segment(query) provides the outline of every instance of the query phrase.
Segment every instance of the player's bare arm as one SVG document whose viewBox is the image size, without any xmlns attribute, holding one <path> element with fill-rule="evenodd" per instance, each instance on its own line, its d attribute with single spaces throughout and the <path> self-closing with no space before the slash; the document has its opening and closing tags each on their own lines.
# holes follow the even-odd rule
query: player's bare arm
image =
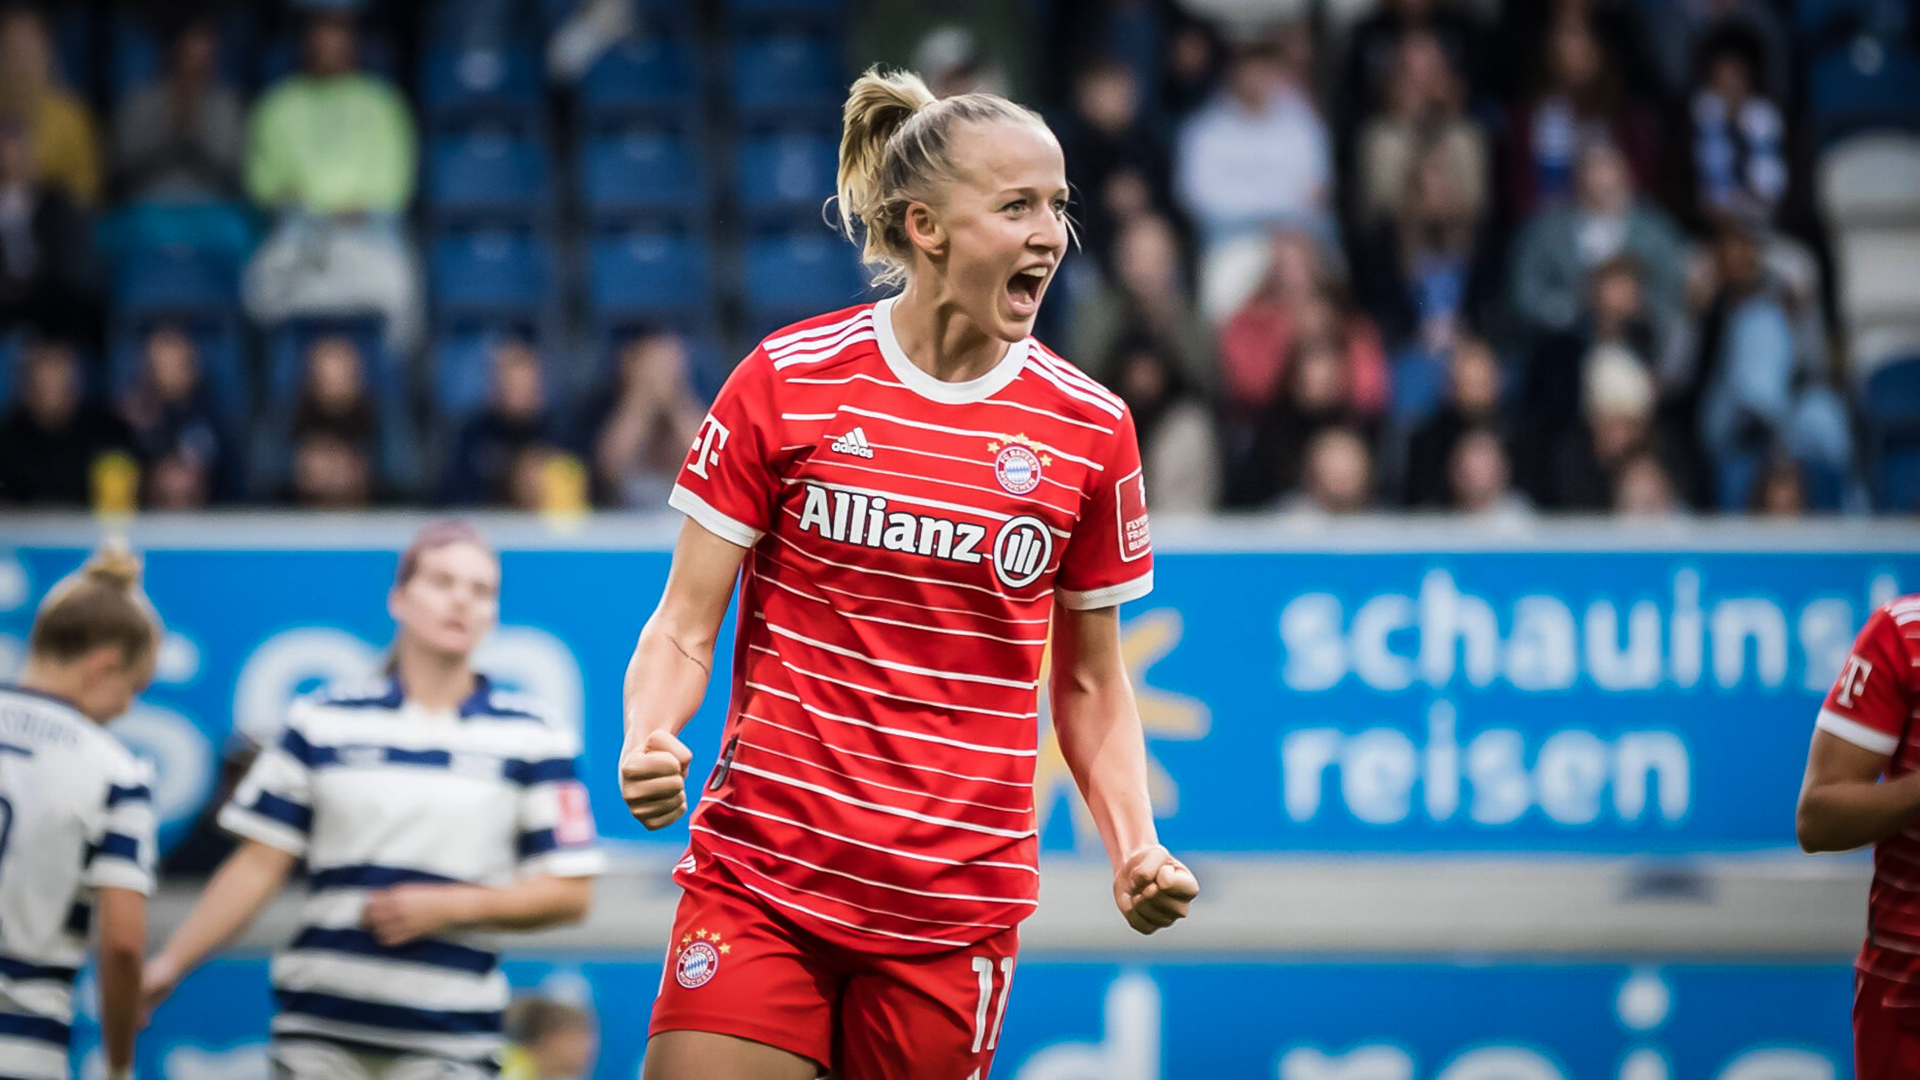
<svg viewBox="0 0 1920 1080">
<path fill-rule="evenodd" d="M 711 675 L 716 641 L 746 550 L 688 519 L 678 539 L 662 598 L 641 633 L 626 672 L 623 692 L 625 739 L 619 762 L 621 794 L 634 817 L 652 831 L 678 820 L 688 806 L 684 779 L 692 756 L 676 735 L 698 709 Z"/>
<path fill-rule="evenodd" d="M 147 901 L 145 895 L 132 889 L 101 888 L 98 892 L 99 925 L 96 942 L 96 958 L 102 1042 L 111 1076 L 125 1076 L 132 1065 L 135 1036 L 141 1025 L 141 995 Z"/>
<path fill-rule="evenodd" d="M 291 875 L 296 859 L 292 854 L 256 840 L 244 840 L 213 875 L 193 909 L 161 950 L 146 965 L 142 997 L 148 1012 L 159 1005 L 183 978 L 250 925 Z"/>
<path fill-rule="evenodd" d="M 1852 850 L 1883 840 L 1909 826 L 1920 816 L 1920 772 L 1881 782 L 1890 757 L 1856 745 L 1825 730 L 1815 731 L 1795 817 L 1796 834 L 1802 849 L 1810 853 Z"/>
<path fill-rule="evenodd" d="M 1076 611 L 1056 606 L 1053 627 L 1053 663 L 1050 689 L 1053 723 L 1062 754 L 1091 811 L 1115 872 L 1113 895 L 1129 926 L 1148 935 L 1186 916 L 1199 891 L 1196 876 L 1159 843 L 1150 803 L 1144 737 L 1120 646 L 1118 607 Z"/>
</svg>

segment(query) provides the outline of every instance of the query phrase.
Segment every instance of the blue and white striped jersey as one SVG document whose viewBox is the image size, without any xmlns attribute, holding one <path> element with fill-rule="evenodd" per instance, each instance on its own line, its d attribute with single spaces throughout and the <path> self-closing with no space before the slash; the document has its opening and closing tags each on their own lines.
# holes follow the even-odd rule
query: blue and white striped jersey
<svg viewBox="0 0 1920 1080">
<path fill-rule="evenodd" d="M 0 686 L 0 1074 L 37 1080 L 64 1080 L 67 1075 L 75 977 L 86 958 L 95 889 L 105 887 L 151 893 L 155 843 L 148 768 L 111 735 L 60 699 L 12 686 Z"/>
<path fill-rule="evenodd" d="M 362 904 L 377 889 L 408 883 L 504 884 L 530 875 L 592 876 L 605 867 L 576 763 L 577 738 L 519 698 L 492 687 L 483 676 L 473 694 L 454 711 L 432 713 L 407 702 L 396 679 L 354 692 L 328 692 L 296 702 L 277 744 L 263 751 L 218 819 L 229 831 L 305 858 L 310 892 L 300 931 L 273 959 L 271 977 L 278 1004 L 272 1032 L 468 1060 L 484 1058 L 498 1050 L 508 990 L 492 933 L 456 930 L 396 947 L 383 946 L 362 925 Z"/>
</svg>

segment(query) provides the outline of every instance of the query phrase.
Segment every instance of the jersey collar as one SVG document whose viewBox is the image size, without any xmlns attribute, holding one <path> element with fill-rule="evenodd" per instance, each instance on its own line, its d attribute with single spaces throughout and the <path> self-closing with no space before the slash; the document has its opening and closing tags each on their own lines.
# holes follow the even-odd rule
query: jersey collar
<svg viewBox="0 0 1920 1080">
<path fill-rule="evenodd" d="M 906 387 L 925 398 L 942 404 L 966 404 L 982 401 L 1003 389 L 1019 376 L 1026 362 L 1030 346 L 1028 338 L 1010 345 L 1002 359 L 984 374 L 964 382 L 948 382 L 936 378 L 914 364 L 901 347 L 893 327 L 892 314 L 897 297 L 890 297 L 875 303 L 873 313 L 876 340 L 883 358 L 892 372 Z"/>
</svg>

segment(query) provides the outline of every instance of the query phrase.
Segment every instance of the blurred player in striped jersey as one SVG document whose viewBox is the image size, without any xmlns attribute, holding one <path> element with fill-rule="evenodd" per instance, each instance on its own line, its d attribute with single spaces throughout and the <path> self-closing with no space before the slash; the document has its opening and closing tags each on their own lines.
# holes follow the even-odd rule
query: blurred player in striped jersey
<svg viewBox="0 0 1920 1080">
<path fill-rule="evenodd" d="M 147 768 L 101 726 L 123 713 L 152 677 L 161 632 L 157 618 L 139 586 L 140 563 L 130 554 L 110 549 L 50 590 L 30 631 L 27 662 L 19 684 L 0 686 L 0 1075 L 27 1080 L 63 1080 L 67 1077 L 75 977 L 86 956 L 89 929 L 95 937 L 102 1042 L 109 1076 L 123 1080 L 131 1068 L 135 1033 L 138 1029 L 147 896 L 152 892 L 155 837 Z"/>
<path fill-rule="evenodd" d="M 443 1080 L 492 1075 L 509 994 L 492 931 L 529 930 L 582 919 L 590 903 L 591 878 L 603 868 L 584 789 L 576 777 L 576 736 L 472 669 L 469 656 L 496 624 L 501 569 L 496 555 L 470 526 L 452 521 L 425 529 L 402 556 L 387 605 L 399 627 L 387 676 L 370 686 L 326 691 L 294 704 L 279 742 L 262 753 L 218 819 L 243 843 L 214 875 L 189 917 L 147 967 L 147 1001 L 157 1005 L 184 976 L 249 925 L 303 859 L 309 871 L 302 926 L 272 962 L 271 977 L 277 1004 L 269 1055 L 281 1080 L 396 1080 L 428 1073 Z"/>
<path fill-rule="evenodd" d="M 710 680 L 715 638 L 738 577 L 740 601 L 724 747 L 691 822 L 691 848 L 675 872 L 682 889 L 646 1059 L 647 1080 L 806 1080 L 829 1068 L 842 1080 L 985 1077 L 1007 1007 L 1020 923 L 1037 902 L 1037 840 L 1033 790 L 1039 673 L 1052 626 L 1052 717 L 1062 751 L 1091 807 L 1115 873 L 1113 895 L 1128 924 L 1148 934 L 1184 916 L 1199 886 L 1156 840 L 1142 732 L 1119 646 L 1118 605 L 1149 592 L 1152 562 L 1135 424 L 1123 402 L 1030 337 L 1033 319 L 1070 238 L 1060 145 L 1036 114 L 991 94 L 934 99 L 917 77 L 870 72 L 855 83 L 846 106 L 837 189 L 849 235 L 863 228 L 865 257 L 899 296 L 810 319 L 769 336 L 735 369 L 696 438 L 669 503 L 687 514 L 662 601 L 642 633 L 627 673 L 622 793 L 638 820 L 657 829 L 685 812 L 687 751 L 674 735 L 694 713 Z"/>
<path fill-rule="evenodd" d="M 1869 895 L 1868 934 L 1856 962 L 1854 1017 L 1857 1080 L 1906 1080 L 1920 1076 L 1920 734 L 1912 722 L 1920 713 L 1920 595 L 1907 595 L 1875 611 L 1864 626 L 1818 714 L 1796 817 L 1798 840 L 1807 852 L 1842 851 L 1874 844 L 1874 879 Z"/>
</svg>

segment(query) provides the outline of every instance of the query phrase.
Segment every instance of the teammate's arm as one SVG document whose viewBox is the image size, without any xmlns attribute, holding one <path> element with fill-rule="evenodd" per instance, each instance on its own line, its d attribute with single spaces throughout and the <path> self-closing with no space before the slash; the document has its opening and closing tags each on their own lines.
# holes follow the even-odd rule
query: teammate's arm
<svg viewBox="0 0 1920 1080">
<path fill-rule="evenodd" d="M 110 1076 L 124 1076 L 132 1065 L 135 1036 L 140 1026 L 143 967 L 146 944 L 146 895 L 134 889 L 103 887 L 96 890 L 96 957 L 99 992 L 101 1036 Z"/>
<path fill-rule="evenodd" d="M 530 931 L 583 920 L 591 907 L 593 878 L 543 874 L 524 878 L 506 886 L 450 885 L 404 885 L 382 890 L 368 898 L 362 910 L 362 923 L 383 945 L 396 946 L 455 926 L 485 930 Z"/>
<path fill-rule="evenodd" d="M 726 540 L 689 518 L 682 527 L 661 601 L 643 628 L 626 671 L 623 694 L 625 738 L 619 764 L 621 793 L 634 817 L 649 829 L 660 829 L 678 819 L 687 809 L 685 777 L 691 756 L 676 734 L 697 711 L 711 677 L 716 640 L 747 548 Z"/>
<path fill-rule="evenodd" d="M 160 952 L 146 964 L 142 995 L 149 1011 L 169 995 L 181 979 L 250 925 L 287 880 L 296 860 L 295 854 L 256 840 L 243 840 L 209 881 L 197 903 Z"/>
<path fill-rule="evenodd" d="M 1120 646 L 1118 607 L 1075 611 L 1059 605 L 1055 606 L 1050 696 L 1053 724 L 1062 755 L 1090 809 L 1115 871 L 1114 892 L 1117 905 L 1133 929 L 1148 935 L 1187 915 L 1191 901 L 1198 895 L 1197 879 L 1159 843 L 1150 801 L 1144 737 Z"/>
<path fill-rule="evenodd" d="M 1920 815 L 1920 771 L 1880 783 L 1890 757 L 1856 745 L 1825 730 L 1815 730 L 1795 817 L 1796 836 L 1802 849 L 1809 853 L 1844 851 L 1875 843 L 1903 830 Z"/>
</svg>

